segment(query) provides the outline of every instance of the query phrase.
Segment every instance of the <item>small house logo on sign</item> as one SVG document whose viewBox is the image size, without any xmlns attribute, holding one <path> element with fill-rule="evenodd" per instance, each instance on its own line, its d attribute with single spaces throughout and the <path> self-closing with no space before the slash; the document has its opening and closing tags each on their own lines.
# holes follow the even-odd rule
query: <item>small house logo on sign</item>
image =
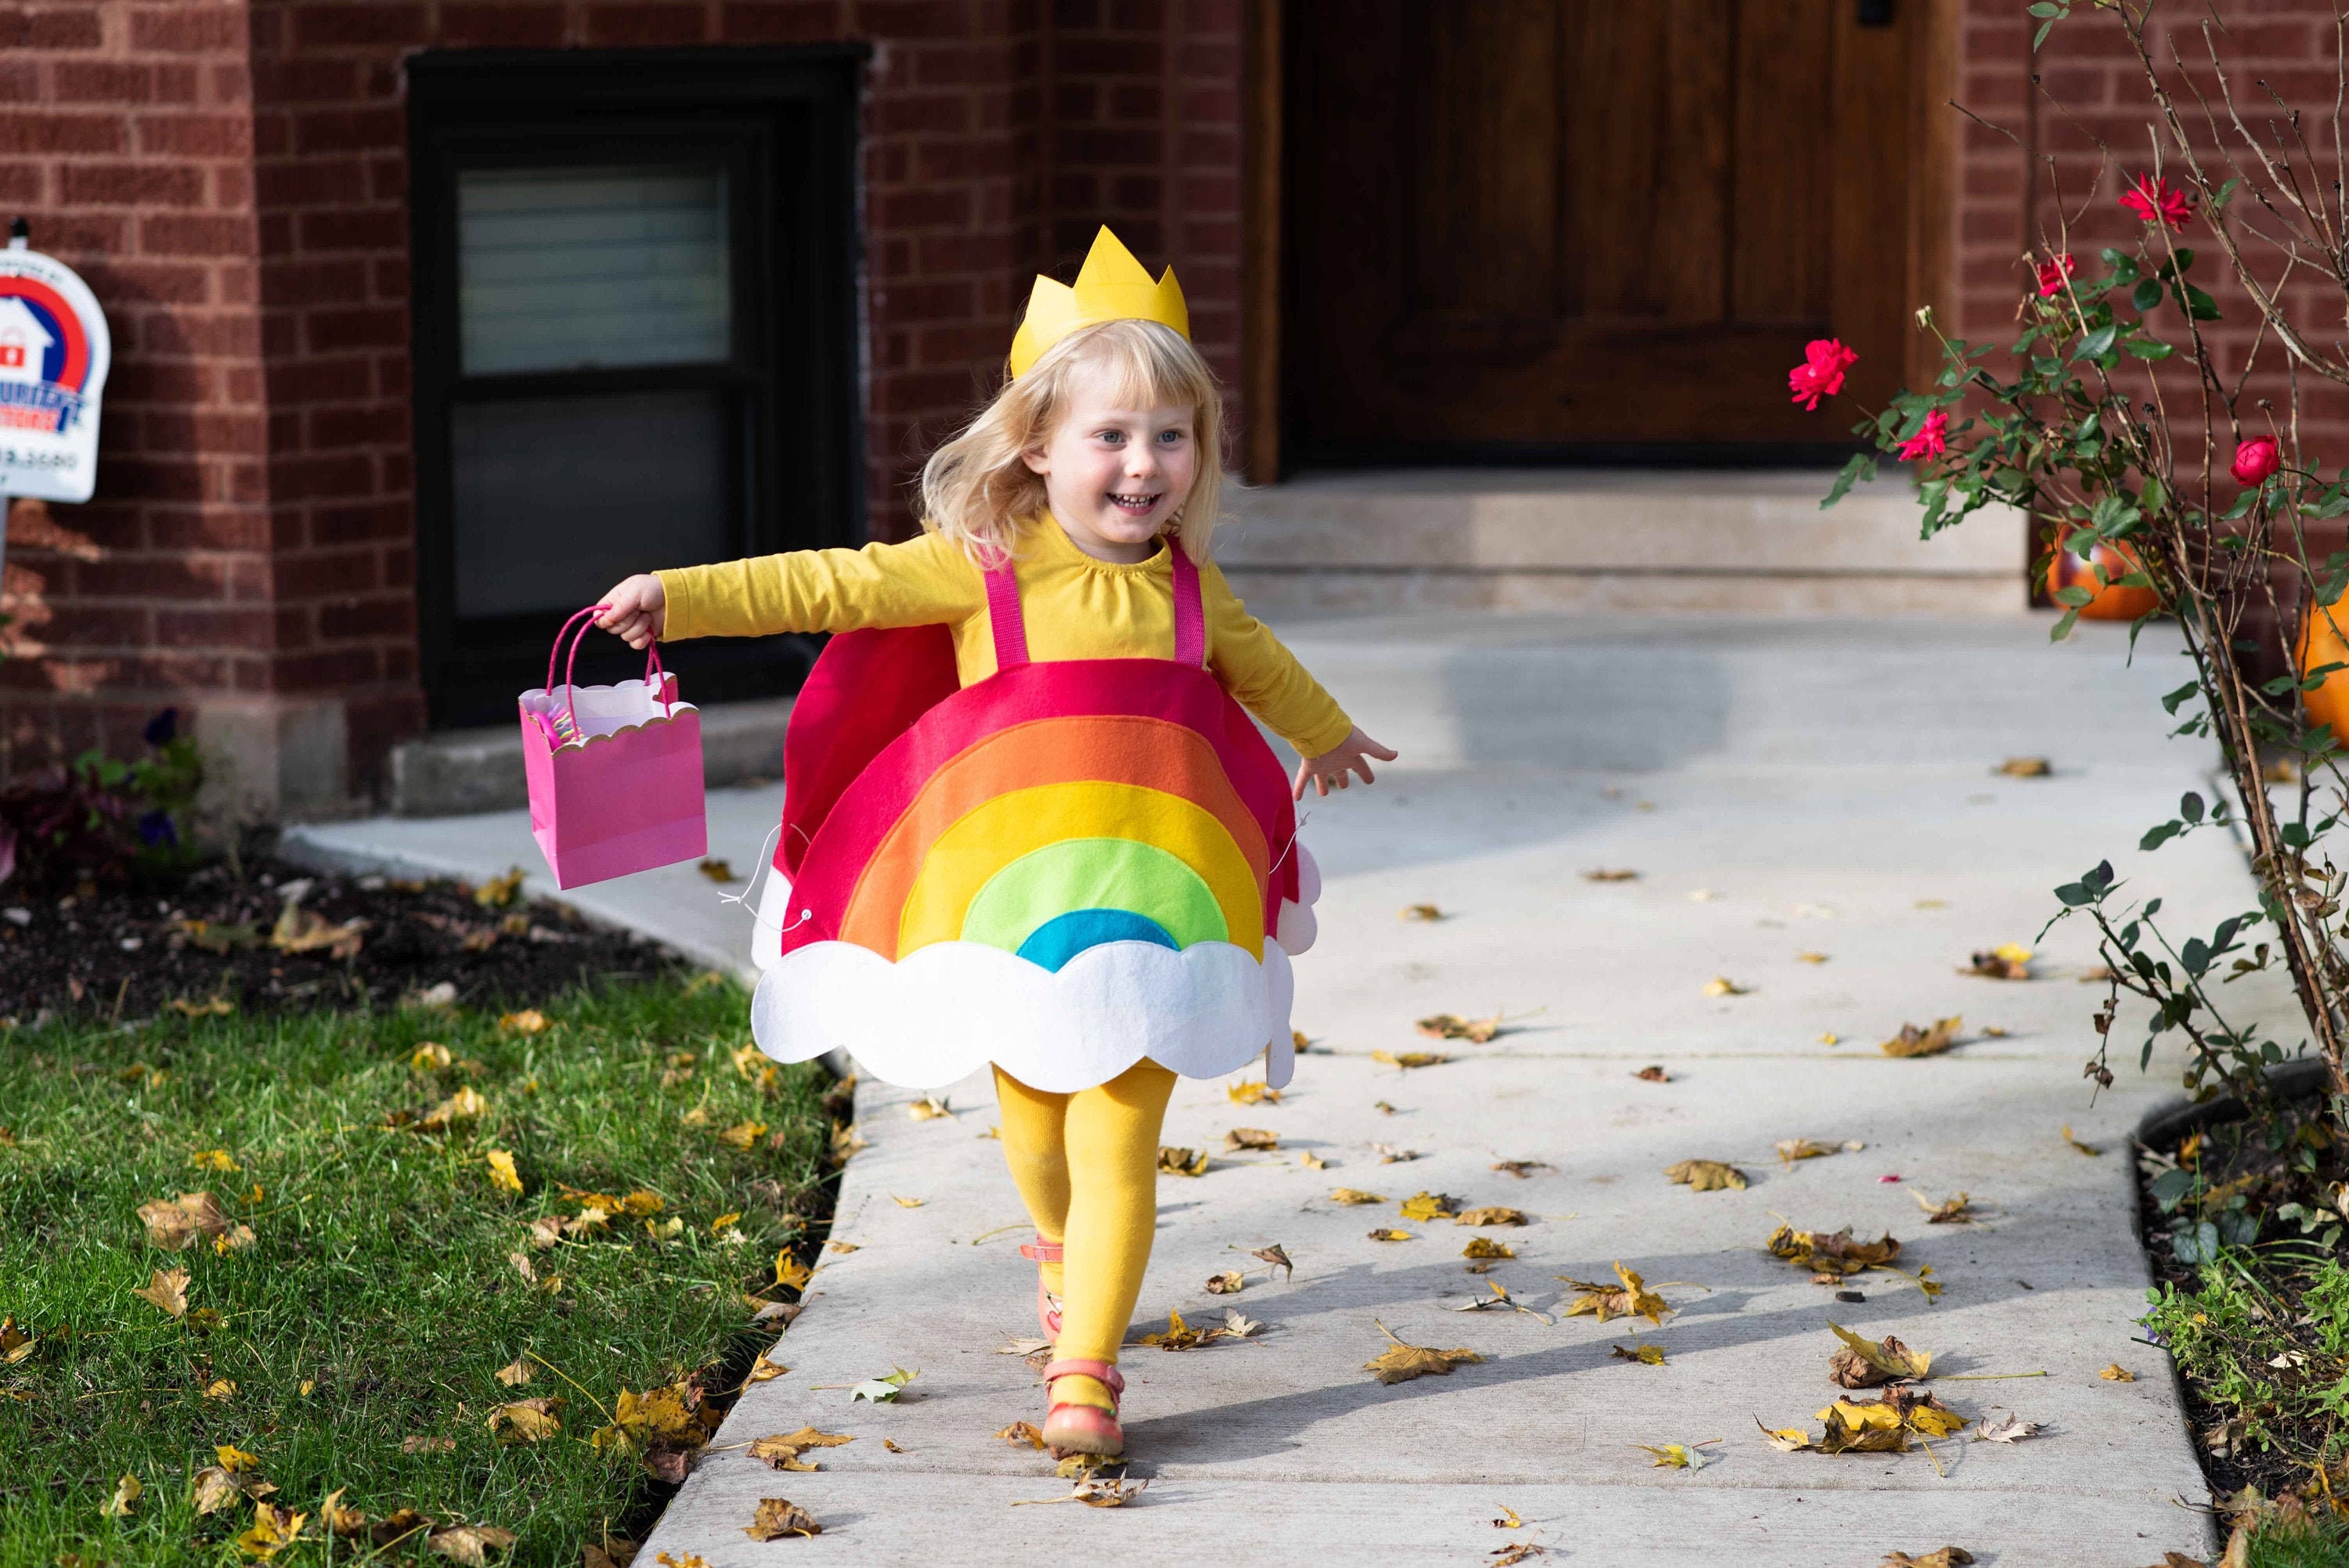
<svg viewBox="0 0 2349 1568">
<path fill-rule="evenodd" d="M 89 290 L 69 268 L 16 240 L 0 255 L 0 496 L 28 496 L 65 501 L 87 501 L 94 485 L 100 395 L 110 358 L 110 341 L 105 319 Z"/>
</svg>

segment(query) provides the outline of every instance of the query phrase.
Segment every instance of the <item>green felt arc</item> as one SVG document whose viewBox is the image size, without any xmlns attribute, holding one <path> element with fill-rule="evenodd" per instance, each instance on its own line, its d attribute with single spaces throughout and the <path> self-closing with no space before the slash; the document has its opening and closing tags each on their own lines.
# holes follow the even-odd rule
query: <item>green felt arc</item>
<svg viewBox="0 0 2349 1568">
<path fill-rule="evenodd" d="M 1197 872 L 1171 851 L 1138 841 L 1112 838 L 1066 839 L 1020 855 L 989 877 L 972 899 L 960 929 L 960 939 L 1018 952 L 1033 932 L 1059 915 L 1080 910 L 1124 910 L 1156 922 L 1182 949 L 1201 942 L 1229 941 L 1227 923 L 1212 890 Z"/>
</svg>

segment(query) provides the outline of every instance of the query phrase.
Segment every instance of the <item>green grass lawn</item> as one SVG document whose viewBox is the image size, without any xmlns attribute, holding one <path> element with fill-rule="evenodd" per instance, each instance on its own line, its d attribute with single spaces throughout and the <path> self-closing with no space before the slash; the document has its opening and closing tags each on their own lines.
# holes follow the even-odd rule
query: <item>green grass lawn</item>
<svg viewBox="0 0 2349 1568">
<path fill-rule="evenodd" d="M 776 1257 L 822 1206 L 828 1133 L 823 1072 L 736 1056 L 749 1041 L 743 995 L 713 979 L 612 985 L 541 1004 L 542 1019 L 449 1011 L 180 1019 L 115 1030 L 53 1026 L 0 1034 L 0 1568 L 245 1562 L 270 1554 L 262 1508 L 308 1516 L 276 1563 L 465 1562 L 470 1524 L 513 1533 L 488 1560 L 577 1567 L 583 1545 L 641 1529 L 663 1491 L 647 1463 L 698 1439 L 696 1398 L 730 1395 L 776 1327 L 754 1326 L 745 1290 L 773 1287 Z M 218 1206 L 186 1251 L 153 1245 L 140 1206 L 203 1191 Z M 186 1270 L 185 1312 L 176 1316 L 136 1293 L 170 1270 Z M 331 1535 L 321 1508 L 335 1492 L 382 1531 Z M 501 1405 L 550 1398 L 556 1431 L 531 1410 L 492 1422 Z M 224 1447 L 255 1457 L 250 1468 L 205 1478 Z M 108 1511 L 128 1475 L 140 1493 L 123 1515 Z M 492 1151 L 510 1153 L 520 1192 L 502 1181 Z M 566 1222 L 559 1238 L 533 1232 L 548 1217 Z M 202 1489 L 228 1505 L 200 1512 Z M 518 1361 L 529 1381 L 500 1381 Z"/>
</svg>

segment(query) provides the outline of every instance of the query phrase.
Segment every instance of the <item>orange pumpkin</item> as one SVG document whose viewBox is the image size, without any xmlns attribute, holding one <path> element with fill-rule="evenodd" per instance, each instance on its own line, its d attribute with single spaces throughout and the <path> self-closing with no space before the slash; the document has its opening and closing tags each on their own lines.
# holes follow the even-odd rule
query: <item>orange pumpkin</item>
<svg viewBox="0 0 2349 1568">
<path fill-rule="evenodd" d="M 2087 590 L 2095 596 L 2077 612 L 2081 619 L 2134 621 L 2159 605 L 2159 594 L 2151 588 L 2117 586 L 2117 580 L 2141 569 L 2135 553 L 2123 545 L 2099 542 L 2092 546 L 2088 559 L 2074 553 L 2066 542 L 2052 552 L 2046 583 L 2051 597 L 2058 589 L 2075 586 Z M 2092 562 L 2108 582 L 2099 588 Z"/>
<path fill-rule="evenodd" d="M 2349 664 L 2349 644 L 2344 644 L 2343 628 L 2349 628 L 2349 600 L 2337 603 L 2327 611 L 2312 608 L 2304 617 L 2295 645 L 2295 664 L 2302 676 L 2330 664 Z M 2349 668 L 2331 673 L 2317 689 L 2303 694 L 2303 700 L 2311 723 L 2329 725 L 2337 738 L 2349 738 Z"/>
</svg>

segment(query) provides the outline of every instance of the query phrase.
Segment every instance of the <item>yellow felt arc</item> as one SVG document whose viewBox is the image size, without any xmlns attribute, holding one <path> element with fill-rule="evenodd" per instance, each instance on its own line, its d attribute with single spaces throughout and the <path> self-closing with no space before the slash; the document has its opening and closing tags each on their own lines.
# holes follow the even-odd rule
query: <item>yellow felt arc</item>
<svg viewBox="0 0 2349 1568">
<path fill-rule="evenodd" d="M 910 890 L 899 924 L 897 959 L 930 944 L 959 938 L 970 903 L 992 876 L 1021 856 L 1064 840 L 1127 838 L 1164 850 L 1201 876 L 1223 913 L 1230 941 L 1262 960 L 1263 892 L 1249 862 L 1223 823 L 1212 812 L 1181 797 L 1134 784 L 1080 781 L 1032 787 L 999 795 L 966 814 L 934 841 Z"/>
</svg>

